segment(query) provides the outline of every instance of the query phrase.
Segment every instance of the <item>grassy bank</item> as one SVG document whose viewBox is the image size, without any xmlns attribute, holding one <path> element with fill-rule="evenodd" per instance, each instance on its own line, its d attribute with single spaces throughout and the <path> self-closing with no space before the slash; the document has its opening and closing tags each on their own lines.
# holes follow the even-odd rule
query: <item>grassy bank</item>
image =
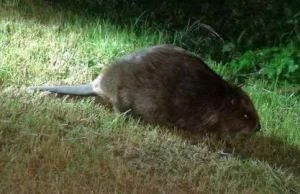
<svg viewBox="0 0 300 194">
<path fill-rule="evenodd" d="M 262 121 L 262 131 L 255 136 L 246 140 L 236 139 L 227 140 L 226 143 L 209 138 L 192 136 L 181 131 L 172 131 L 151 125 L 144 126 L 136 120 L 125 120 L 122 116 L 118 117 L 104 107 L 94 103 L 92 98 L 79 99 L 57 98 L 43 94 L 34 94 L 25 88 L 30 85 L 47 84 L 69 84 L 90 82 L 101 69 L 118 57 L 144 47 L 161 43 L 170 43 L 162 31 L 150 31 L 143 25 L 137 35 L 134 23 L 126 28 L 121 28 L 101 18 L 88 18 L 69 12 L 60 12 L 49 7 L 23 3 L 20 7 L 17 1 L 0 1 L 0 149 L 0 193 L 250 193 L 300 193 L 300 118 L 300 101 L 293 95 L 282 93 L 275 83 L 271 84 L 261 80 L 248 79 L 243 87 L 248 91 L 259 111 Z M 229 70 L 224 67 L 215 66 L 213 61 L 206 61 L 215 69 L 225 76 Z M 218 151 L 234 153 L 234 157 L 226 158 L 219 156 Z"/>
</svg>

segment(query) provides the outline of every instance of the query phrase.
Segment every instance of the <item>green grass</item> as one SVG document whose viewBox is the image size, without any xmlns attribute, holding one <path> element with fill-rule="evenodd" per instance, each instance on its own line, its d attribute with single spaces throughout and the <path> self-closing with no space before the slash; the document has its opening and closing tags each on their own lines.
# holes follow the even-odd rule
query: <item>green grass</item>
<svg viewBox="0 0 300 194">
<path fill-rule="evenodd" d="M 30 85 L 49 84 L 64 84 L 83 83 L 91 81 L 99 71 L 117 57 L 146 46 L 163 43 L 168 39 L 158 30 L 153 34 L 145 28 L 141 27 L 139 35 L 135 33 L 134 25 L 122 29 L 100 18 L 88 18 L 68 12 L 61 12 L 44 6 L 23 4 L 18 7 L 18 1 L 0 1 L 0 136 L 0 193 L 250 193 L 300 193 L 300 116 L 300 107 L 299 98 L 281 93 L 275 85 L 259 80 L 248 80 L 244 87 L 248 91 L 259 111 L 262 121 L 262 131 L 252 138 L 244 139 L 235 138 L 222 141 L 218 141 L 213 138 L 195 136 L 181 131 L 173 131 L 151 125 L 144 125 L 133 119 L 126 120 L 121 116 L 117 116 L 104 107 L 95 103 L 93 98 L 76 99 L 58 98 L 40 93 L 33 93 L 25 88 Z M 220 156 L 217 151 L 234 153 L 233 157 L 227 159 Z M 213 65 L 211 60 L 210 64 L 221 74 L 226 75 L 226 68 Z"/>
</svg>

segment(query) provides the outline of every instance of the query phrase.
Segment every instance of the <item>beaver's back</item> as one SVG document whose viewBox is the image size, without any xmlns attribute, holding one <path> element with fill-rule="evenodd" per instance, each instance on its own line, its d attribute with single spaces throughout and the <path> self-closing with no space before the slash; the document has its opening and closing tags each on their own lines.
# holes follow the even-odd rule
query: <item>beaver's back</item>
<svg viewBox="0 0 300 194">
<path fill-rule="evenodd" d="M 201 89 L 202 91 L 217 90 L 225 90 L 229 85 L 213 71 L 200 59 L 180 48 L 169 45 L 161 45 L 148 48 L 148 49 L 126 56 L 113 63 L 103 74 L 101 86 L 103 90 L 109 97 L 114 105 L 122 112 L 129 110 L 147 120 L 162 123 L 173 122 L 174 118 L 179 118 L 178 114 L 187 114 L 182 110 L 187 107 L 193 109 L 193 99 L 198 91 L 192 91 Z M 186 89 L 191 89 L 188 94 L 182 91 Z M 192 86 L 198 86 L 194 88 L 188 88 Z M 184 98 L 184 102 L 179 98 Z"/>
</svg>

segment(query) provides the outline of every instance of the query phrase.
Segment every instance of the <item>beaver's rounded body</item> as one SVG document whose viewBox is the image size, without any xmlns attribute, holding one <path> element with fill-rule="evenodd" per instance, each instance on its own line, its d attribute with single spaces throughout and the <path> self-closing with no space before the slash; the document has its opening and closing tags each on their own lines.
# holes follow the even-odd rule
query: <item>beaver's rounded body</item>
<svg viewBox="0 0 300 194">
<path fill-rule="evenodd" d="M 120 112 L 128 112 L 135 116 L 141 117 L 148 122 L 177 127 L 182 129 L 196 131 L 217 131 L 233 133 L 238 132 L 250 134 L 260 129 L 260 125 L 259 118 L 251 100 L 245 92 L 239 88 L 231 85 L 212 70 L 200 59 L 187 51 L 178 47 L 171 45 L 159 45 L 125 56 L 114 62 L 99 75 L 91 84 L 92 93 L 96 94 L 113 106 L 115 111 Z"/>
<path fill-rule="evenodd" d="M 213 71 L 199 58 L 178 47 L 170 45 L 162 45 L 149 48 L 124 57 L 116 61 L 102 73 L 100 74 L 98 79 L 94 80 L 94 91 L 100 91 L 99 95 L 108 100 L 113 106 L 116 111 L 121 112 L 129 111 L 134 115 L 139 116 L 147 121 L 181 128 L 189 130 L 203 130 L 214 131 L 220 129 L 224 131 L 249 133 L 253 132 L 259 128 L 259 120 L 255 109 L 249 97 L 239 88 L 232 86 Z"/>
</svg>

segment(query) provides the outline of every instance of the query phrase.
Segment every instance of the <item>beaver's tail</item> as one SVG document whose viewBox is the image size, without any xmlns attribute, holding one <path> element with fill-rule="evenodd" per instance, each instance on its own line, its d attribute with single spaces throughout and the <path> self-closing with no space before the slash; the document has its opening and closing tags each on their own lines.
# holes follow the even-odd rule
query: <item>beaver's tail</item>
<svg viewBox="0 0 300 194">
<path fill-rule="evenodd" d="M 37 91 L 45 91 L 53 93 L 61 94 L 66 95 L 87 96 L 91 96 L 96 95 L 91 84 L 87 84 L 85 85 L 64 86 L 32 86 L 28 88 Z"/>
</svg>

